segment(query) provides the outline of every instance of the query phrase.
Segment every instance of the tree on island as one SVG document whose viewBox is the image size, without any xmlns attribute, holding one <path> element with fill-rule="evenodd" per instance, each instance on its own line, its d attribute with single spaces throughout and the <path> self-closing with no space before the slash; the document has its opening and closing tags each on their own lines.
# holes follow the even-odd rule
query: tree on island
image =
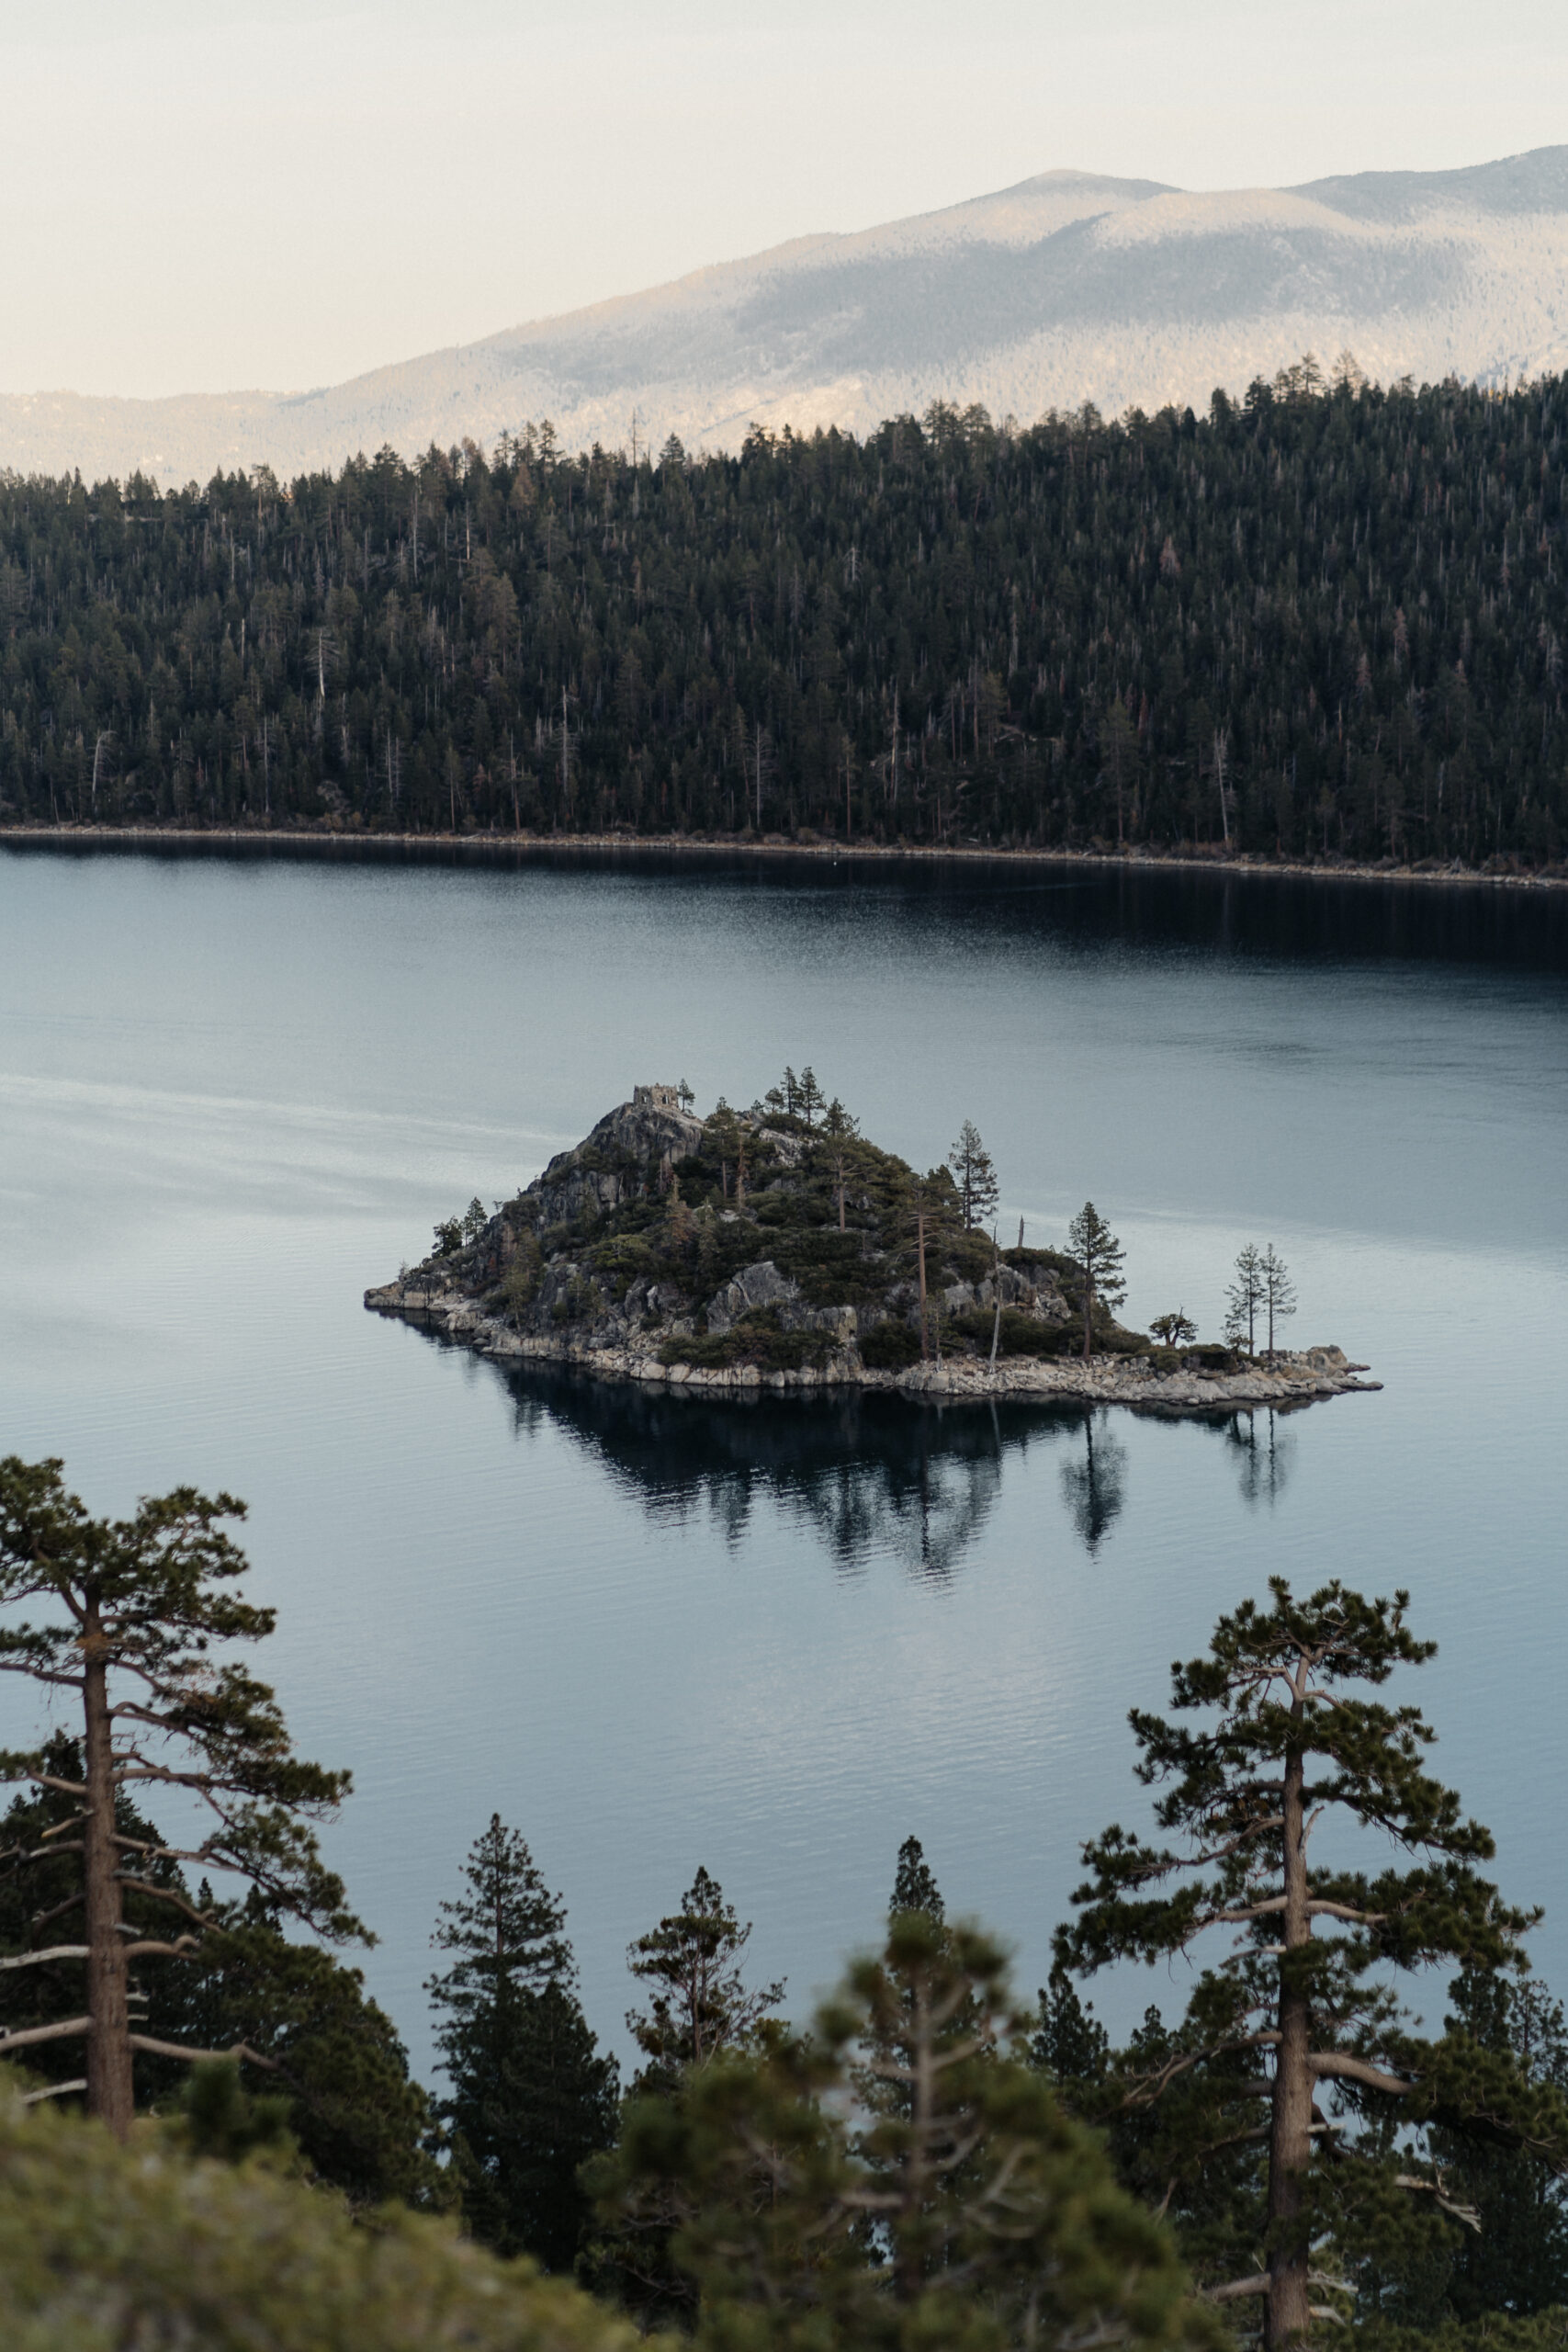
<svg viewBox="0 0 1568 2352">
<path fill-rule="evenodd" d="M 1067 1237 L 1069 1253 L 1077 1261 L 1083 1276 L 1083 1357 L 1086 1363 L 1091 1355 L 1094 1312 L 1098 1302 L 1111 1315 L 1125 1299 L 1125 1283 L 1122 1273 L 1124 1250 L 1090 1201 L 1087 1202 L 1069 1226 Z"/>
<path fill-rule="evenodd" d="M 1197 1339 L 1197 1324 L 1179 1309 L 1158 1317 L 1148 1327 L 1152 1336 L 1164 1346 L 1178 1348 L 1191 1344 Z"/>
<path fill-rule="evenodd" d="M 223 1919 L 168 1883 L 159 1864 L 188 1865 L 238 1878 L 256 1889 L 270 1909 L 335 1942 L 369 1937 L 349 1911 L 341 1881 L 322 1865 L 311 1823 L 333 1812 L 349 1789 L 349 1776 L 297 1758 L 273 1692 L 236 1663 L 214 1663 L 213 1645 L 264 1638 L 275 1629 L 275 1611 L 247 1604 L 230 1589 L 247 1563 L 219 1522 L 244 1517 L 243 1503 L 185 1487 L 141 1500 L 130 1521 L 95 1521 L 64 1485 L 58 1458 L 28 1464 L 13 1455 L 0 1462 L 0 1607 L 12 1621 L 0 1628 L 0 1668 L 76 1695 L 83 1719 L 80 1779 L 51 1770 L 45 1748 L 0 1755 L 0 1775 L 71 1799 L 73 1838 L 51 1838 L 19 1862 L 80 1854 L 81 1885 L 58 1905 L 57 1917 L 82 1911 L 84 1939 L 20 1956 L 28 1968 L 67 1959 L 85 1962 L 85 2013 L 0 2038 L 0 2056 L 25 2044 L 85 2040 L 87 2108 L 122 2140 L 132 2123 L 134 2052 L 193 2061 L 220 2053 L 166 2043 L 131 2030 L 130 1966 L 138 1958 L 197 1956 Z M 162 1789 L 195 1804 L 206 1833 L 179 1847 L 120 1826 L 119 1812 L 133 1792 Z M 127 1890 L 176 1917 L 169 1933 L 124 1933 Z M 49 1614 L 14 1623 L 14 1612 L 34 1602 Z"/>
<path fill-rule="evenodd" d="M 1275 1325 L 1295 1315 L 1297 1303 L 1295 1289 L 1285 1264 L 1270 1242 L 1260 1254 L 1258 1262 L 1260 1305 L 1268 1317 L 1268 1353 L 1271 1359 L 1275 1352 Z"/>
<path fill-rule="evenodd" d="M 1154 2023 L 1112 2077 L 1110 2118 L 1134 2121 L 1144 2177 L 1179 2220 L 1193 2216 L 1190 2246 L 1218 2302 L 1260 2297 L 1269 2352 L 1303 2341 L 1315 2318 L 1343 2316 L 1325 2297 L 1372 2245 L 1441 2237 L 1449 2217 L 1466 2222 L 1442 2165 L 1407 2138 L 1426 2126 L 1516 2145 L 1559 2165 L 1568 2162 L 1568 2100 L 1461 2024 L 1433 2041 L 1414 2033 L 1386 1979 L 1400 1971 L 1455 1962 L 1467 1971 L 1522 1971 L 1521 1937 L 1536 1917 L 1507 1908 L 1474 1866 L 1493 1854 L 1493 1839 L 1422 1767 L 1432 1734 L 1417 1710 L 1359 1694 L 1434 1654 L 1406 1629 L 1407 1595 L 1368 1600 L 1334 1581 L 1300 1601 L 1275 1577 L 1268 1610 L 1249 1600 L 1218 1623 L 1207 1655 L 1173 1669 L 1173 1706 L 1207 1718 L 1192 1728 L 1134 1711 L 1141 1781 L 1167 1784 L 1155 1820 L 1179 1847 L 1153 1846 L 1116 1826 L 1087 1847 L 1077 1920 L 1058 1933 L 1058 1960 L 1084 1974 L 1124 1957 L 1170 1962 L 1212 1929 L 1236 1931 L 1230 1955 L 1199 1976 L 1182 2028 L 1168 2035 Z M 1346 1866 L 1341 1824 L 1387 1837 L 1409 1862 L 1364 1872 Z M 1247 2201 L 1252 2165 L 1262 2157 L 1256 2205 Z M 1332 2086 L 1339 2113 L 1319 2103 Z"/>
<path fill-rule="evenodd" d="M 998 1186 L 994 1165 L 973 1122 L 965 1120 L 946 1160 L 956 1181 L 965 1230 L 984 1226 L 996 1211 L 998 1199 Z"/>
<path fill-rule="evenodd" d="M 575 1960 L 564 1934 L 565 1910 L 546 1886 L 525 1840 L 494 1815 L 464 1862 L 464 1894 L 442 1905 L 433 1941 L 453 1959 L 425 1987 L 440 2017 L 436 2038 L 451 2089 L 440 2110 L 451 2132 L 465 2217 L 475 2236 L 504 2255 L 529 2253 L 552 2270 L 570 2269 L 589 2211 L 576 2177 L 581 2163 L 614 2141 L 618 2075 L 615 2059 L 601 2055 L 577 1997 Z"/>
<path fill-rule="evenodd" d="M 825 1111 L 822 1125 L 825 1150 L 833 1174 L 838 1215 L 838 1229 L 841 1233 L 846 1230 L 845 1189 L 853 1145 L 861 1133 L 859 1121 L 847 1112 L 836 1096 Z"/>
<path fill-rule="evenodd" d="M 1244 1346 L 1249 1355 L 1255 1352 L 1255 1329 L 1258 1315 L 1264 1303 L 1263 1253 L 1250 1242 L 1237 1255 L 1234 1278 L 1226 1292 L 1227 1310 L 1223 1337 L 1231 1346 Z"/>
</svg>

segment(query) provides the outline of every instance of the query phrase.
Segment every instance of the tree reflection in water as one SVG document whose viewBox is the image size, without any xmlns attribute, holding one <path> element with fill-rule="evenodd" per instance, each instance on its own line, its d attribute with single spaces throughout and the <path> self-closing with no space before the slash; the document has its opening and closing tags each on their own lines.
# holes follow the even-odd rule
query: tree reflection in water
<svg viewBox="0 0 1568 2352">
<path fill-rule="evenodd" d="M 512 1393 L 520 1430 L 549 1422 L 591 1450 L 656 1515 L 681 1518 L 701 1508 L 716 1518 L 732 1543 L 742 1539 L 761 1498 L 781 1502 L 812 1527 L 840 1570 L 857 1572 L 880 1556 L 897 1557 L 912 1575 L 939 1583 L 947 1580 L 988 1518 L 999 1495 L 1003 1457 L 1065 1436 L 1081 1423 L 1077 1413 L 1021 1405 L 938 1407 L 855 1391 L 722 1398 L 532 1368 L 502 1373 Z"/>
<path fill-rule="evenodd" d="M 1128 1456 L 1109 1408 L 1009 1402 L 943 1407 L 855 1390 L 720 1396 L 626 1382 L 604 1382 L 556 1366 L 491 1366 L 509 1393 L 520 1434 L 553 1428 L 591 1455 L 653 1516 L 681 1521 L 701 1510 L 717 1522 L 732 1545 L 745 1538 L 759 1500 L 781 1504 L 813 1530 L 842 1574 L 854 1574 L 888 1556 L 923 1581 L 948 1582 L 990 1516 L 1000 1494 L 1003 1462 L 1041 1442 L 1071 1449 L 1059 1472 L 1066 1513 L 1079 1543 L 1095 1558 L 1124 1507 Z M 1240 1493 L 1249 1505 L 1278 1503 L 1285 1487 L 1296 1442 L 1270 1413 L 1194 1416 L 1240 1458 Z M 459 1343 L 429 1332 L 430 1342 L 446 1350 Z"/>
<path fill-rule="evenodd" d="M 1265 1500 L 1272 1509 L 1280 1500 L 1289 1478 L 1296 1442 L 1295 1435 L 1278 1426 L 1284 1417 L 1269 1408 L 1262 1416 L 1250 1412 L 1231 1416 L 1224 1424 L 1225 1443 L 1239 1455 L 1238 1488 L 1243 1499 L 1253 1509 Z"/>
<path fill-rule="evenodd" d="M 1061 1473 L 1064 1496 L 1077 1532 L 1092 1558 L 1123 1507 L 1127 1451 L 1109 1430 L 1109 1409 L 1102 1407 L 1079 1417 L 1085 1447 L 1081 1455 L 1065 1464 Z"/>
</svg>

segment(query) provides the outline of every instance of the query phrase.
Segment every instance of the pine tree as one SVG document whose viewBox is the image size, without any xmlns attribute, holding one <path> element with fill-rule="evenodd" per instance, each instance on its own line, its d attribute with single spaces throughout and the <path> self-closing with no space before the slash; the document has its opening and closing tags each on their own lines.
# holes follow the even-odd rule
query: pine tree
<svg viewBox="0 0 1568 2352">
<path fill-rule="evenodd" d="M 141 1502 L 130 1521 L 95 1521 L 64 1485 L 58 1458 L 29 1464 L 12 1455 L 0 1462 L 0 1607 L 41 1603 L 45 1617 L 0 1630 L 0 1668 L 78 1695 L 83 1724 L 80 1777 L 51 1770 L 46 1748 L 0 1756 L 0 1775 L 67 1798 L 78 1834 L 21 1859 L 28 1863 L 67 1852 L 80 1855 L 80 1878 L 60 1911 L 83 1913 L 82 1940 L 29 1951 L 26 1967 L 85 1962 L 86 2011 L 0 2039 L 0 2051 L 61 2040 L 85 2040 L 87 2108 L 122 2140 L 133 2121 L 135 2052 L 182 2060 L 224 2054 L 166 2043 L 132 2030 L 130 1963 L 197 1954 L 221 1921 L 157 1873 L 160 1862 L 223 1871 L 250 1883 L 275 1911 L 336 1942 L 365 1936 L 336 1876 L 324 1869 L 310 1824 L 337 1807 L 350 1777 L 296 1758 L 272 1691 L 235 1662 L 214 1663 L 213 1646 L 270 1634 L 276 1618 L 229 1590 L 246 1563 L 219 1522 L 244 1516 L 242 1503 L 185 1487 Z M 121 1801 L 160 1786 L 182 1792 L 200 1814 L 193 1845 L 159 1845 L 119 1825 Z M 175 1917 L 166 1932 L 124 1933 L 128 1891 Z"/>
<path fill-rule="evenodd" d="M 1065 2115 L 1047 2084 L 1011 2048 L 1018 2030 L 998 1947 L 976 1928 L 949 1929 L 916 1908 L 891 1918 L 883 1950 L 856 1965 L 807 2036 L 769 2033 L 757 2049 L 726 2054 L 691 2078 L 678 2113 L 656 2102 L 629 2109 L 621 2147 L 598 2174 L 603 2212 L 612 2228 L 657 2208 L 670 2219 L 673 2254 L 700 2300 L 704 2341 L 791 2352 L 905 2352 L 922 2345 L 971 2352 L 1050 2352 L 1086 2341 L 1148 2347 L 1209 2340 L 1212 2332 L 1187 2299 L 1181 2269 L 1161 2224 L 1116 2186 L 1096 2138 Z"/>
<path fill-rule="evenodd" d="M 1087 1847 L 1077 1920 L 1058 1935 L 1058 1958 L 1084 1973 L 1120 1958 L 1167 1959 L 1214 1928 L 1236 1931 L 1231 1956 L 1200 1976 L 1183 2028 L 1158 2040 L 1120 2081 L 1122 2112 L 1155 2119 L 1168 2100 L 1181 2110 L 1168 2132 L 1168 2198 L 1185 2199 L 1201 2227 L 1189 2244 L 1218 2301 L 1262 2297 L 1270 2350 L 1304 2338 L 1342 2265 L 1376 2240 L 1440 2234 L 1454 2206 L 1442 2168 L 1392 2136 L 1440 2119 L 1445 2129 L 1498 2133 L 1555 2162 L 1568 2162 L 1568 2101 L 1465 2032 L 1423 2042 L 1411 2030 L 1383 1981 L 1386 1973 L 1455 1961 L 1466 1969 L 1519 1969 L 1529 1916 L 1506 1907 L 1474 1867 L 1493 1853 L 1492 1838 L 1422 1767 L 1432 1735 L 1417 1710 L 1359 1694 L 1434 1654 L 1407 1631 L 1407 1595 L 1369 1601 L 1334 1581 L 1301 1602 L 1275 1577 L 1267 1611 L 1249 1600 L 1218 1623 L 1208 1655 L 1173 1669 L 1173 1705 L 1208 1719 L 1194 1729 L 1134 1712 L 1142 1781 L 1168 1784 L 1155 1819 L 1180 1846 L 1154 1847 L 1116 1826 Z M 1256 2268 L 1224 2280 L 1211 2266 L 1226 2235 L 1204 2211 L 1204 2185 L 1220 2174 L 1241 2198 L 1255 2149 L 1262 2155 L 1262 2210 L 1251 2217 Z M 1336 1821 L 1393 1839 L 1414 1866 L 1363 1872 L 1340 1862 Z M 1359 2133 L 1319 2105 L 1329 2087 L 1362 2119 Z"/>
<path fill-rule="evenodd" d="M 823 1118 L 822 1133 L 825 1149 L 832 1170 L 838 1211 L 838 1228 L 841 1234 L 846 1230 L 846 1175 L 851 1165 L 854 1142 L 860 1134 L 860 1125 L 836 1096 L 829 1105 Z"/>
<path fill-rule="evenodd" d="M 783 1982 L 754 1989 L 746 1986 L 740 1962 L 752 1931 L 750 1922 L 742 1927 L 718 1883 L 701 1867 L 677 1914 L 667 1916 L 628 1948 L 627 1965 L 634 1975 L 652 1988 L 648 2008 L 627 2012 L 626 2025 L 649 2063 L 638 2080 L 638 2088 L 669 2088 L 686 2069 L 700 2068 L 723 2049 L 742 2043 L 783 1997 Z"/>
<path fill-rule="evenodd" d="M 1070 1223 L 1067 1238 L 1069 1252 L 1078 1264 L 1082 1275 L 1083 1358 L 1088 1363 L 1091 1352 L 1094 1317 L 1097 1304 L 1110 1315 L 1124 1301 L 1123 1249 L 1089 1200 Z"/>
<path fill-rule="evenodd" d="M 1235 1277 L 1226 1292 L 1227 1312 L 1223 1333 L 1228 1344 L 1244 1347 L 1249 1355 L 1255 1352 L 1255 1331 L 1257 1317 L 1265 1301 L 1263 1254 L 1254 1244 L 1246 1244 L 1236 1257 Z"/>
<path fill-rule="evenodd" d="M 965 1230 L 984 1226 L 997 1210 L 999 1193 L 994 1165 L 973 1122 L 965 1119 L 946 1161 L 956 1180 Z"/>
<path fill-rule="evenodd" d="M 1474 2211 L 1480 2227 L 1454 2232 L 1445 2301 L 1461 2322 L 1499 2311 L 1523 2314 L 1568 2307 L 1568 2184 L 1561 2168 L 1538 2151 L 1499 2138 L 1480 2138 L 1437 2125 L 1427 2134 L 1432 2156 L 1447 2177 L 1452 2200 Z M 1562 2007 L 1536 1980 L 1517 1981 L 1495 1971 L 1466 1970 L 1450 1988 L 1449 2034 L 1463 2036 L 1517 2068 L 1527 2081 L 1568 2097 L 1568 2029 Z"/>
<path fill-rule="evenodd" d="M 476 2236 L 503 2254 L 529 2253 L 553 2270 L 570 2267 L 588 2211 L 576 2179 L 581 2164 L 613 2139 L 617 2085 L 615 2061 L 601 2056 L 575 1994 L 575 1961 L 564 1933 L 565 1909 L 546 1885 L 525 1839 L 493 1815 L 463 1865 L 466 1892 L 441 1905 L 434 1942 L 457 1958 L 426 1986 L 440 2017 L 436 2038 L 451 2088 L 440 2109 L 453 2137 L 466 2220 Z"/>
<path fill-rule="evenodd" d="M 249 2051 L 266 2066 L 269 2089 L 255 2105 L 278 2115 L 311 2174 L 362 2205 L 394 2198 L 426 2208 L 446 2202 L 446 2177 L 423 2149 L 432 2119 L 425 2093 L 409 2078 L 406 2053 L 389 2018 L 365 1994 L 361 1973 L 329 1951 L 286 1936 L 276 1913 L 254 1887 L 241 1903 L 220 1902 L 205 1881 L 193 1892 L 154 1823 L 119 1793 L 115 1828 L 158 1894 L 126 1886 L 123 1917 L 134 1940 L 157 1943 L 164 1915 L 160 1897 L 174 1897 L 209 1924 L 193 1949 L 175 1956 L 142 1956 L 128 1980 L 128 1999 L 141 2039 L 136 2064 L 142 2102 L 164 2108 L 180 2098 L 190 2068 L 154 2045 Z M 48 1783 L 14 1800 L 0 1826 L 0 1953 L 20 1963 L 56 1946 L 55 1917 L 80 1902 L 81 1874 L 66 1835 L 77 1813 L 67 1789 L 82 1781 L 81 1744 L 57 1734 L 41 1756 Z M 80 1962 L 67 1956 L 0 1969 L 0 2032 L 16 2035 L 68 2019 L 80 2007 Z M 78 2077 L 79 2055 L 65 2041 L 28 2044 L 28 2065 L 65 2096 Z M 248 2104 L 235 2078 L 232 2098 Z"/>
<path fill-rule="evenodd" d="M 491 2016 L 473 2018 L 455 2033 L 449 2068 L 454 2091 L 441 2110 L 451 2132 L 466 2222 L 474 2236 L 503 2255 L 528 2254 L 551 2271 L 571 2270 L 591 2211 L 577 2177 L 585 2162 L 615 2143 L 618 2100 L 618 2068 L 613 2056 L 602 2055 L 574 1991 L 558 1977 L 537 1991 L 514 1984 L 498 1993 Z"/>
<path fill-rule="evenodd" d="M 899 1849 L 895 1881 L 889 1905 L 890 1917 L 908 1911 L 919 1911 L 941 1926 L 945 1918 L 944 1904 L 936 1882 L 925 1860 L 921 1843 L 911 1836 Z"/>
<path fill-rule="evenodd" d="M 1275 1322 L 1286 1320 L 1294 1315 L 1297 1304 L 1295 1289 L 1285 1264 L 1270 1242 L 1258 1256 L 1257 1270 L 1259 1292 L 1259 1304 L 1268 1317 L 1268 1353 L 1271 1359 L 1275 1352 Z"/>
<path fill-rule="evenodd" d="M 1106 2076 L 1110 2054 L 1109 2035 L 1095 2017 L 1092 2005 L 1082 2000 L 1065 1964 L 1058 1959 L 1053 1966 L 1047 1986 L 1040 1988 L 1038 2023 L 1029 2044 L 1030 2062 L 1051 2081 L 1068 2111 L 1078 2116 L 1093 2112 L 1094 2094 Z"/>
<path fill-rule="evenodd" d="M 427 1981 L 426 1990 L 444 2020 L 437 2028 L 437 2044 L 446 2055 L 446 2036 L 490 2009 L 504 1987 L 519 1986 L 536 1992 L 558 1977 L 571 1982 L 575 1973 L 570 1943 L 564 1938 L 565 1908 L 547 1888 L 525 1839 L 495 1815 L 472 1846 L 462 1869 L 466 1890 L 456 1901 L 443 1901 L 432 1941 L 436 1948 L 458 1955 L 449 1969 Z"/>
</svg>

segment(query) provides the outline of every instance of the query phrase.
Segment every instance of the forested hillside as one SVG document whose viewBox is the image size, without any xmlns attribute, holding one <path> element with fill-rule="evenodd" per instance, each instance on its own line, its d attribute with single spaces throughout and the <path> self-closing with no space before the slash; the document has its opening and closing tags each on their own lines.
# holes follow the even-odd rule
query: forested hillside
<svg viewBox="0 0 1568 2352">
<path fill-rule="evenodd" d="M 1107 424 L 1091 411 L 1021 429 L 945 408 L 886 423 L 869 439 L 751 435 L 739 458 L 560 453 L 549 426 L 406 465 L 390 452 L 284 488 L 265 473 L 165 493 L 151 484 L 0 480 L 0 820 L 435 831 L 682 831 L 962 844 L 1218 846 L 1267 854 L 1540 865 L 1561 856 L 1568 826 L 1568 724 L 1562 707 L 1568 385 L 1559 378 L 1500 397 L 1456 385 L 1382 390 L 1303 365 L 1233 403 Z"/>
</svg>

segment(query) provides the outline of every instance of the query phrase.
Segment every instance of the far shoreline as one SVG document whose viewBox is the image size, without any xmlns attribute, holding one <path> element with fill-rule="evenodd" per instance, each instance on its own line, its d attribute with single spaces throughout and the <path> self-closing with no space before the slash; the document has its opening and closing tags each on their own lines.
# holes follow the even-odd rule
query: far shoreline
<svg viewBox="0 0 1568 2352">
<path fill-rule="evenodd" d="M 630 864 L 673 859 L 928 867 L 1066 868 L 1087 871 L 1216 876 L 1247 879 L 1393 885 L 1460 890 L 1554 892 L 1568 889 L 1568 865 L 1533 871 L 1447 865 L 1290 859 L 1205 850 L 1111 849 L 863 842 L 767 835 L 750 840 L 731 835 L 520 832 L 417 833 L 285 827 L 213 828 L 64 825 L 0 825 L 0 850 L 263 857 L 275 855 L 343 863 L 396 862 L 512 867 L 582 855 Z"/>
</svg>

